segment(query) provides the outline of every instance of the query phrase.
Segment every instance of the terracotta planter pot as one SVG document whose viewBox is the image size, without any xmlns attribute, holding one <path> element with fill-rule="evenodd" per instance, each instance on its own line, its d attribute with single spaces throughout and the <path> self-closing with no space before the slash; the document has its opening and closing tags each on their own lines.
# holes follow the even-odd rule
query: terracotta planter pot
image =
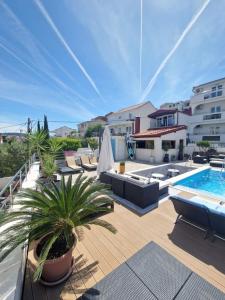
<svg viewBox="0 0 225 300">
<path fill-rule="evenodd" d="M 42 280 L 43 280 L 47 282 L 54 282 L 59 281 L 70 271 L 73 257 L 72 254 L 73 250 L 75 247 L 77 242 L 75 236 L 74 237 L 74 243 L 72 247 L 65 254 L 58 258 L 47 260 L 46 261 L 43 267 L 42 276 Z M 43 239 L 40 239 L 37 243 L 34 249 L 34 256 L 36 260 L 38 260 L 37 251 L 37 247 L 40 242 Z"/>
</svg>

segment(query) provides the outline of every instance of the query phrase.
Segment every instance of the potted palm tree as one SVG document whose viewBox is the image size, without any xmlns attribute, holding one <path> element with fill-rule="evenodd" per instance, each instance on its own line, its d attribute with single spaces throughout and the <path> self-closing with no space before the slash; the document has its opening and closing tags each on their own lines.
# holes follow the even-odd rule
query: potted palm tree
<svg viewBox="0 0 225 300">
<path fill-rule="evenodd" d="M 38 179 L 40 180 L 38 181 L 42 181 L 48 184 L 49 182 L 53 181 L 57 181 L 57 177 L 58 176 L 54 175 L 57 170 L 57 168 L 54 157 L 50 154 L 48 153 L 44 153 L 42 156 L 42 177 Z"/>
<path fill-rule="evenodd" d="M 98 225 L 103 227 L 116 234 L 116 229 L 110 224 L 104 220 L 97 218 L 99 214 L 113 211 L 111 207 L 112 203 L 107 187 L 103 184 L 96 182 L 94 178 L 90 178 L 80 175 L 73 184 L 71 175 L 66 183 L 63 176 L 59 187 L 53 182 L 47 186 L 41 184 L 39 190 L 26 189 L 21 192 L 19 203 L 21 208 L 5 212 L 0 217 L 1 236 L 5 238 L 0 239 L 0 262 L 19 245 L 23 243 L 28 239 L 29 243 L 35 242 L 34 252 L 34 256 L 37 260 L 37 265 L 34 274 L 34 281 L 41 279 L 45 282 L 52 284 L 61 282 L 70 275 L 72 260 L 72 253 L 81 232 L 83 226 L 88 229 L 91 229 L 91 225 Z"/>
</svg>

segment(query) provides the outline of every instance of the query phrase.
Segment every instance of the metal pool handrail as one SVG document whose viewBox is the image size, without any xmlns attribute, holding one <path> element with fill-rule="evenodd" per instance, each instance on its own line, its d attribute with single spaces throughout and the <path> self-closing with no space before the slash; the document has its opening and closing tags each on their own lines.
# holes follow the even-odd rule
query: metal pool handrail
<svg viewBox="0 0 225 300">
<path fill-rule="evenodd" d="M 14 192 L 18 187 L 21 188 L 23 180 L 27 177 L 27 174 L 29 170 L 31 165 L 36 159 L 36 157 L 34 153 L 28 160 L 17 172 L 10 180 L 0 192 L 0 209 L 3 209 L 9 207 L 13 205 L 13 194 Z M 2 196 L 8 191 L 9 189 L 9 195 L 5 196 Z"/>
</svg>

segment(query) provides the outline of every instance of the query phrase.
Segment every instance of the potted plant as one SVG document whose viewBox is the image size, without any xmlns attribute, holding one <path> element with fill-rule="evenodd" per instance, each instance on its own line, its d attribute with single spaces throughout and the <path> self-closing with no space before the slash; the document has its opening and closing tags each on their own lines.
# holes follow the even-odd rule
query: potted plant
<svg viewBox="0 0 225 300">
<path fill-rule="evenodd" d="M 57 177 L 58 176 L 54 175 L 57 170 L 57 168 L 54 157 L 50 154 L 48 153 L 46 153 L 42 155 L 42 177 L 38 179 L 40 180 L 38 181 L 42 181 L 46 183 L 50 183 L 52 181 L 57 181 Z"/>
<path fill-rule="evenodd" d="M 165 152 L 163 160 L 163 162 L 169 162 L 169 154 L 167 153 L 169 149 L 169 147 L 166 143 L 163 147 L 163 149 Z"/>
<path fill-rule="evenodd" d="M 23 190 L 20 194 L 19 208 L 12 211 L 7 211 L 0 215 L 0 227 L 2 227 L 1 236 L 5 238 L 0 239 L 0 262 L 18 246 L 27 241 L 36 243 L 34 250 L 34 255 L 37 259 L 37 263 L 33 278 L 35 281 L 41 278 L 45 282 L 53 284 L 62 281 L 70 273 L 72 261 L 72 252 L 77 240 L 82 232 L 82 226 L 90 230 L 92 225 L 98 225 L 103 227 L 116 234 L 116 229 L 110 224 L 104 220 L 99 219 L 95 216 L 103 212 L 111 212 L 112 201 L 106 186 L 95 181 L 95 178 L 89 178 L 85 176 L 79 175 L 73 184 L 71 175 L 66 183 L 63 176 L 59 187 L 52 182 L 50 186 L 40 185 L 40 189 L 37 191 L 30 189 Z"/>
<path fill-rule="evenodd" d="M 119 168 L 119 172 L 120 174 L 124 174 L 125 172 L 125 163 L 123 160 L 121 163 L 120 161 Z"/>
<path fill-rule="evenodd" d="M 183 154 L 184 147 L 182 143 L 180 143 L 179 146 L 178 156 L 178 160 L 183 160 L 184 158 L 184 152 Z"/>
</svg>

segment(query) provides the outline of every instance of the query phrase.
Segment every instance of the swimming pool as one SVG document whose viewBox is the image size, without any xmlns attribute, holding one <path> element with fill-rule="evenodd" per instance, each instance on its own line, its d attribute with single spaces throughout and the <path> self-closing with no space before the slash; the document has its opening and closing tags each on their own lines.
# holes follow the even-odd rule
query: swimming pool
<svg viewBox="0 0 225 300">
<path fill-rule="evenodd" d="M 186 187 L 200 191 L 204 191 L 207 192 L 212 193 L 218 196 L 224 196 L 225 198 L 225 171 L 221 173 L 221 171 L 217 171 L 210 169 L 208 169 L 183 179 L 175 183 L 174 185 L 177 185 Z"/>
</svg>

